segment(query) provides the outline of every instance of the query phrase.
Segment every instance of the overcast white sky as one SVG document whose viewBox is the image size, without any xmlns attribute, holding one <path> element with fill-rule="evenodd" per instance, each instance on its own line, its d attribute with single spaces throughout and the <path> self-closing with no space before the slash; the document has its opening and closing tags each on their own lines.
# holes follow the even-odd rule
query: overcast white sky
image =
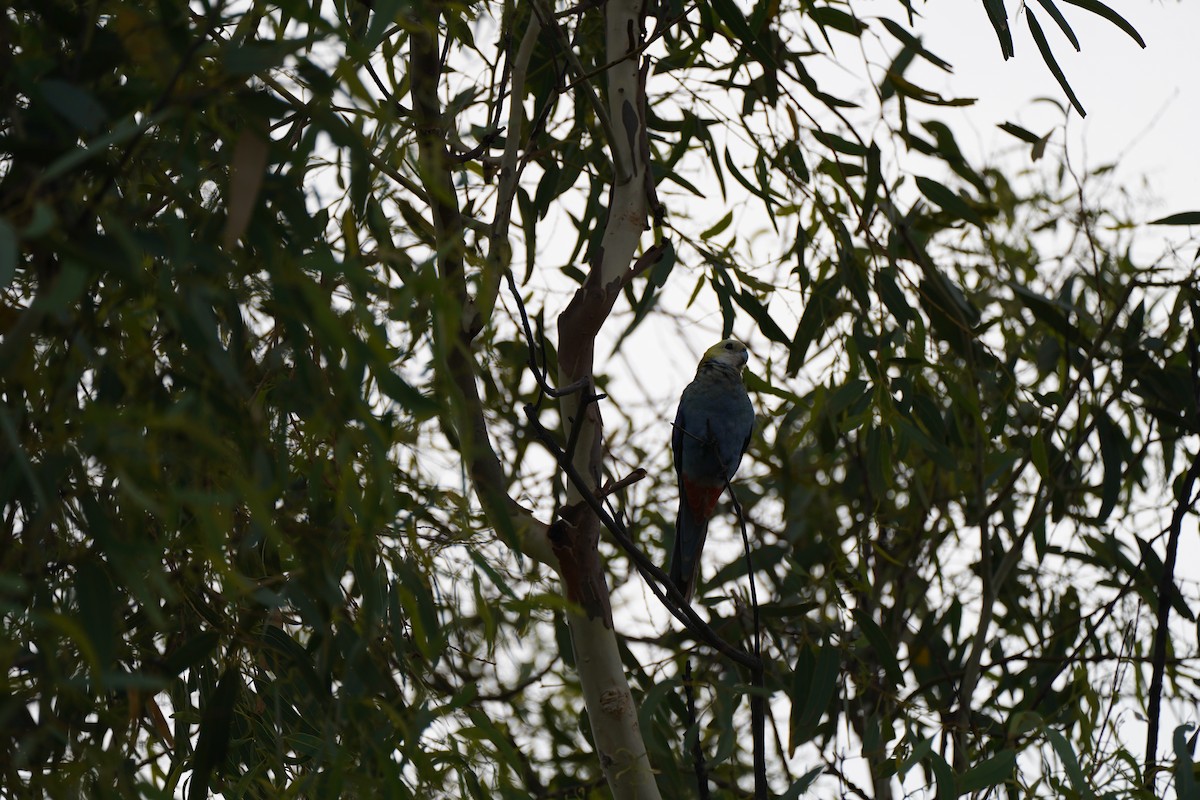
<svg viewBox="0 0 1200 800">
<path fill-rule="evenodd" d="M 1145 177 L 1151 193 L 1162 201 L 1146 209 L 1146 220 L 1181 211 L 1200 210 L 1200 44 L 1200 4 L 1192 0 L 1108 0 L 1109 5 L 1137 28 L 1148 46 L 1144 50 L 1119 28 L 1089 12 L 1062 2 L 1058 3 L 1083 46 L 1078 54 L 1036 2 L 1033 6 L 1060 65 L 1088 114 L 1085 120 L 1073 115 L 1067 137 L 1073 162 L 1091 167 L 1114 161 L 1121 162 L 1114 179 L 1122 185 L 1137 189 Z M 1011 147 L 1014 140 L 995 126 L 1009 120 L 1040 134 L 1062 124 L 1061 113 L 1047 104 L 1030 103 L 1034 97 L 1047 96 L 1066 103 L 1065 96 L 1040 56 L 1022 13 L 1011 21 L 1017 57 L 1005 62 L 995 37 L 985 38 L 990 29 L 982 3 L 975 0 L 932 0 L 926 4 L 913 4 L 926 15 L 916 25 L 927 46 L 954 66 L 953 76 L 927 69 L 931 89 L 943 88 L 948 95 L 978 97 L 976 105 L 962 110 L 947 109 L 943 117 L 955 131 L 962 147 L 975 146 L 977 155 Z M 876 2 L 882 14 L 894 15 L 894 2 Z M 1166 234 L 1182 239 L 1187 229 L 1163 230 Z M 974 143 L 967 132 L 977 132 Z M 1016 5 L 1009 0 L 1010 16 Z"/>
</svg>

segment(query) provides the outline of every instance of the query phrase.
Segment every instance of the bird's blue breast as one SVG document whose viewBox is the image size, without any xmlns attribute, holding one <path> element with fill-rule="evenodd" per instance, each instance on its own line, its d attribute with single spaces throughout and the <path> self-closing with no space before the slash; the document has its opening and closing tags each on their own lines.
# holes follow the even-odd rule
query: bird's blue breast
<svg viewBox="0 0 1200 800">
<path fill-rule="evenodd" d="M 754 415 L 752 405 L 740 380 L 702 376 L 687 387 L 681 398 L 673 439 L 677 471 L 694 481 L 711 484 L 723 484 L 731 478 L 738 467 L 753 425 Z"/>
</svg>

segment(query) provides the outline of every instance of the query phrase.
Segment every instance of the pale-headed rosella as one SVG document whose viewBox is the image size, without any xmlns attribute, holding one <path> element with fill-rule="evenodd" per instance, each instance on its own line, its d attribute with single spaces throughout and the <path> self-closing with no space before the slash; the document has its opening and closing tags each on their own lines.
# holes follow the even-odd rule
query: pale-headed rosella
<svg viewBox="0 0 1200 800">
<path fill-rule="evenodd" d="M 682 392 L 672 435 L 672 447 L 680 494 L 675 541 L 669 567 L 670 579 L 690 603 L 697 583 L 701 555 L 710 522 L 721 494 L 736 471 L 749 442 L 756 416 L 741 375 L 749 359 L 748 347 L 736 339 L 726 339 L 707 350 L 698 367 L 695 378 Z"/>
</svg>

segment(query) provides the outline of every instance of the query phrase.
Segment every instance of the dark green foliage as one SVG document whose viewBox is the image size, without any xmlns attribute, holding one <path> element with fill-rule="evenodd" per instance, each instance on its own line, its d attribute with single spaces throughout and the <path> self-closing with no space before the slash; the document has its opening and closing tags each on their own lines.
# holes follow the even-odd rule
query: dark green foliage
<svg viewBox="0 0 1200 800">
<path fill-rule="evenodd" d="M 466 477 L 475 432 L 455 428 L 463 398 L 440 371 L 446 332 L 479 322 L 471 357 L 506 488 L 549 520 L 563 489 L 531 442 L 522 408 L 542 401 L 529 365 L 555 373 L 554 317 L 600 247 L 613 172 L 587 84 L 603 92 L 604 29 L 598 9 L 559 15 L 563 38 L 532 42 L 524 86 L 505 86 L 532 9 L 528 4 L 440 6 L 448 68 L 439 95 L 465 233 L 444 242 L 419 179 L 406 53 L 434 6 L 393 0 L 255 3 L 16 0 L 0 16 L 0 793 L 17 797 L 607 797 L 590 740 L 559 584 L 512 549 L 512 520 L 485 517 Z M 1152 653 L 1148 631 L 1161 601 L 1175 620 L 1195 620 L 1196 584 L 1170 576 L 1160 533 L 1196 451 L 1195 279 L 1188 264 L 1136 260 L 1125 212 L 1100 205 L 1049 155 L 1038 170 L 984 168 L 964 157 L 949 126 L 917 112 L 970 102 L 921 89 L 909 72 L 949 66 L 902 19 L 864 17 L 855 3 L 664 3 L 647 99 L 653 174 L 666 212 L 651 221 L 663 255 L 624 290 L 628 313 L 609 327 L 659 411 L 674 392 L 626 341 L 684 303 L 725 331 L 756 331 L 749 384 L 759 399 L 760 425 L 736 490 L 749 518 L 767 661 L 774 789 L 793 798 L 857 758 L 866 780 L 951 797 L 974 793 L 1160 796 L 1169 776 L 1179 797 L 1195 796 L 1194 736 L 1178 728 L 1152 776 L 1117 718 L 1144 710 Z M 678 627 L 636 631 L 627 597 L 616 618 L 645 741 L 665 796 L 695 783 L 683 734 L 682 660 L 696 645 Z M 613 381 L 605 446 L 615 478 L 644 465 L 648 478 L 608 499 L 657 558 L 675 499 L 663 424 L 651 425 L 627 381 Z M 702 648 L 699 737 L 720 787 L 744 786 L 751 767 L 740 674 Z M 900 47 L 874 89 L 886 127 L 842 124 L 858 103 L 822 89 L 820 64 L 835 43 L 872 34 Z M 718 558 L 707 570 L 712 626 L 730 642 L 747 639 L 746 560 Z M 1181 703 L 1196 701 L 1195 643 L 1172 628 L 1167 685 Z M 498 160 L 511 136 L 520 143 L 512 230 L 495 228 Z M 480 319 L 455 303 L 434 266 L 447 252 L 460 258 Z M 1032 7 L 1025 7 L 1040 53 L 1078 109 Z M 1014 53 L 1003 2 L 983 2 L 1005 57 Z M 529 313 L 533 349 L 512 296 L 496 297 L 510 268 Z M 1140 39 L 1126 21 L 1100 2 L 1069 1 Z M 1041 158 L 1051 137 L 1003 124 Z M 637 579 L 605 543 L 612 585 Z M 1054 0 L 1039 1 L 1072 45 L 1080 44 Z M 720 190 L 722 207 L 709 218 L 688 205 Z M 509 129 L 509 90 L 533 116 Z M 1200 222 L 1188 211 L 1157 220 L 1172 227 Z M 562 45 L 569 42 L 587 75 L 575 74 Z"/>
</svg>

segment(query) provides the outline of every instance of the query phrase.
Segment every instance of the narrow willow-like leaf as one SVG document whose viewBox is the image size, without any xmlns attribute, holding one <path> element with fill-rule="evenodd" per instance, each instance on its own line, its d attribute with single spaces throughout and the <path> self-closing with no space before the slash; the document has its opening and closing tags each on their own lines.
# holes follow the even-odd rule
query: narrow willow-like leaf
<svg viewBox="0 0 1200 800">
<path fill-rule="evenodd" d="M 834 697 L 841 660 L 840 654 L 836 646 L 826 644 L 816 649 L 815 656 L 812 661 L 811 672 L 805 674 L 797 673 L 799 677 L 808 677 L 806 685 L 796 687 L 795 702 L 800 703 L 801 712 L 794 719 L 791 741 L 795 744 L 809 741 L 815 733 L 815 729 Z"/>
<path fill-rule="evenodd" d="M 920 39 L 907 31 L 897 23 L 885 17 L 881 17 L 880 21 L 890 33 L 909 49 L 940 69 L 948 73 L 952 73 L 953 69 L 951 64 L 937 56 L 925 48 Z"/>
<path fill-rule="evenodd" d="M 1017 767 L 1016 752 L 1011 749 L 1006 749 L 993 756 L 969 768 L 957 780 L 957 790 L 960 795 L 978 792 L 998 785 L 1013 775 Z"/>
<path fill-rule="evenodd" d="M 1040 25 L 1032 11 L 1027 7 L 1026 12 L 1027 23 L 1046 64 L 1067 95 L 1073 106 L 1082 116 L 1086 116 L 1086 111 L 1070 86 L 1063 72 L 1055 59 Z"/>
<path fill-rule="evenodd" d="M 1011 122 L 1006 122 L 998 125 L 999 128 L 1023 141 L 1032 144 L 1036 144 L 1040 141 L 1040 137 L 1028 130 Z"/>
<path fill-rule="evenodd" d="M 228 750 L 235 703 L 242 686 L 241 673 L 235 665 L 226 669 L 213 692 L 207 699 L 203 707 L 198 736 L 192 767 L 192 776 L 188 794 L 188 800 L 198 800 L 208 796 L 214 770 L 223 766 Z"/>
<path fill-rule="evenodd" d="M 882 181 L 881 166 L 881 151 L 876 143 L 872 142 L 867 154 L 867 172 L 862 201 L 862 207 L 859 231 L 866 230 L 870 223 L 871 217 L 874 210 L 880 185 Z"/>
<path fill-rule="evenodd" d="M 17 237 L 13 227 L 6 219 L 0 217 L 0 290 L 6 289 L 15 276 L 19 255 Z"/>
<path fill-rule="evenodd" d="M 983 225 L 982 219 L 976 211 L 970 207 L 962 197 L 944 185 L 930 178 L 921 176 L 916 178 L 917 186 L 925 196 L 947 212 L 959 218 L 977 225 Z"/>
<path fill-rule="evenodd" d="M 1011 32 L 1007 21 L 1006 12 L 1003 0 L 983 0 L 984 6 L 1001 47 L 1003 57 L 1006 61 L 1015 54 Z"/>
<path fill-rule="evenodd" d="M 889 679 L 897 686 L 903 685 L 903 672 L 896 657 L 897 646 L 888 640 L 880 627 L 871 616 L 856 608 L 852 614 L 855 621 L 871 646 L 875 648 L 878 657 Z"/>
<path fill-rule="evenodd" d="M 1136 41 L 1142 48 L 1146 48 L 1146 43 L 1133 25 L 1126 20 L 1111 8 L 1098 0 L 1063 0 L 1063 1 L 1090 11 L 1109 20 Z"/>
<path fill-rule="evenodd" d="M 1073 789 L 1086 800 L 1095 800 L 1095 794 L 1090 784 L 1087 780 L 1079 763 L 1075 749 L 1057 729 L 1047 728 L 1044 733 L 1062 762 L 1068 778 Z"/>
<path fill-rule="evenodd" d="M 1175 789 L 1178 800 L 1197 800 L 1200 796 L 1200 783 L 1197 779 L 1195 767 L 1193 760 L 1193 751 L 1196 739 L 1194 734 L 1189 744 L 1187 737 L 1187 732 L 1196 727 L 1192 722 L 1176 726 L 1173 736 L 1173 748 L 1176 759 L 1174 770 L 1175 780 Z"/>
<path fill-rule="evenodd" d="M 1077 52 L 1081 50 L 1080 44 L 1070 25 L 1052 0 L 1039 0 L 1040 3 L 1051 16 L 1061 29 Z"/>
<path fill-rule="evenodd" d="M 706 241 L 718 235 L 727 229 L 732 222 L 733 218 L 733 211 L 730 210 L 716 223 L 711 227 L 700 233 L 700 239 Z"/>
<path fill-rule="evenodd" d="M 1158 225 L 1195 225 L 1200 224 L 1200 211 L 1195 211 L 1191 212 L 1184 212 L 1178 213 L 1162 218 L 1153 221 L 1147 224 Z"/>
</svg>

